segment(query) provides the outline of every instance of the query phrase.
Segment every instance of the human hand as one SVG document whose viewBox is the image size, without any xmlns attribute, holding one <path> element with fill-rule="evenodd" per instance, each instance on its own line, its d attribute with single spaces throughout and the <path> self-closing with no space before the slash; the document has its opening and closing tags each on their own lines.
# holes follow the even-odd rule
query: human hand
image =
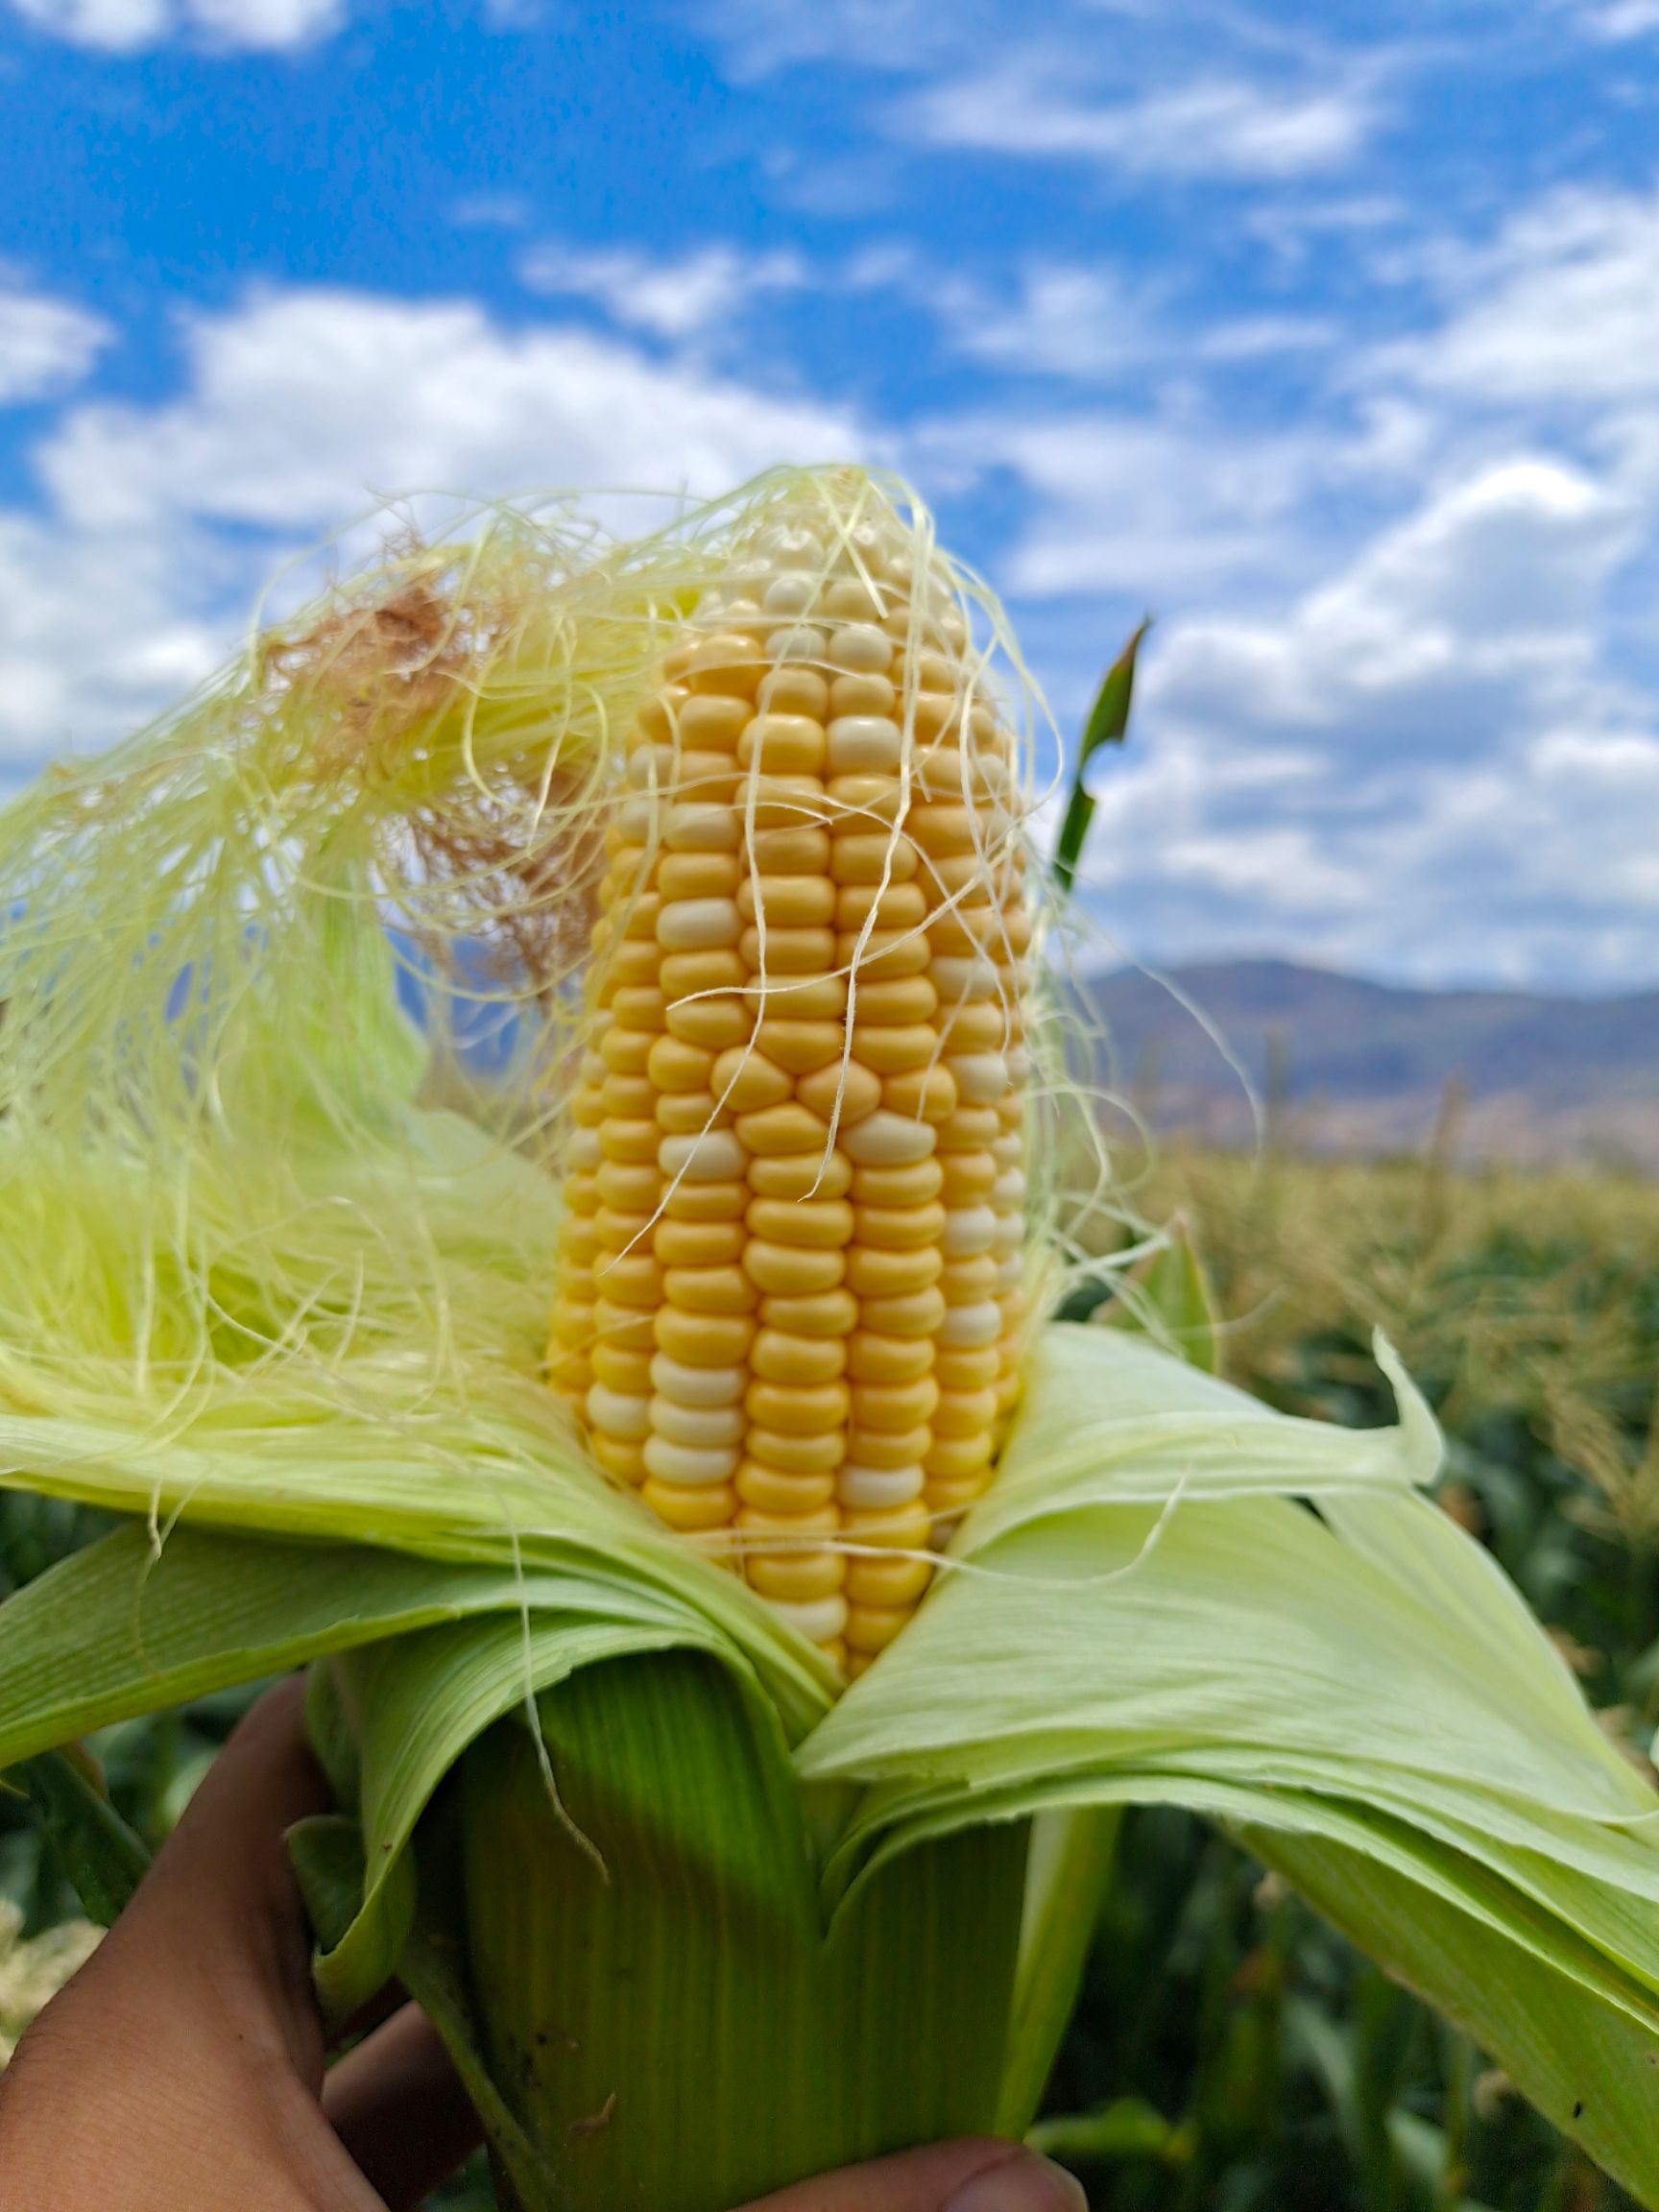
<svg viewBox="0 0 1659 2212">
<path fill-rule="evenodd" d="M 128 1909 L 89 1962 L 32 2027 L 0 2081 L 0 2212 L 406 2212 L 472 2151 L 479 2127 L 435 2033 L 415 2006 L 404 2006 L 331 2069 L 309 1977 L 310 1934 L 281 1839 L 292 1822 L 328 1806 L 327 1790 L 305 1746 L 301 1686 L 290 1682 L 263 1698 L 232 1737 Z M 1085 2212 L 1081 2190 L 1058 2169 L 1006 2143 L 982 2141 L 929 2147 L 775 2194 L 749 2212 Z"/>
</svg>

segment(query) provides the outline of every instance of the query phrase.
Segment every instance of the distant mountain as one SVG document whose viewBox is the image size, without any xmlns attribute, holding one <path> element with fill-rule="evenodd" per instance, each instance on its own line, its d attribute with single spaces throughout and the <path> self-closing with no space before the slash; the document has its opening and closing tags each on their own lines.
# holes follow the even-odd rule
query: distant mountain
<svg viewBox="0 0 1659 2212">
<path fill-rule="evenodd" d="M 1406 989 L 1272 959 L 1192 965 L 1168 972 L 1178 992 L 1200 1008 L 1262 1094 L 1292 1119 L 1297 1140 L 1322 1149 L 1376 1152 L 1420 1147 L 1431 1132 L 1453 1085 L 1458 1150 L 1468 1157 L 1594 1160 L 1659 1172 L 1659 990 L 1597 999 L 1517 993 Z M 1238 1076 L 1200 1024 L 1165 984 L 1129 969 L 1085 981 L 1083 991 L 1111 1034 L 1119 1086 L 1157 1125 L 1188 1127 L 1222 1142 L 1248 1141 L 1253 1123 Z"/>
</svg>

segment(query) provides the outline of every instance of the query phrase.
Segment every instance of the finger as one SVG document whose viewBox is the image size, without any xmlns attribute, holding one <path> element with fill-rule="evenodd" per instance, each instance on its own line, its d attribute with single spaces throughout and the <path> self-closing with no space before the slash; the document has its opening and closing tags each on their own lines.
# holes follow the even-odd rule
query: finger
<svg viewBox="0 0 1659 2212">
<path fill-rule="evenodd" d="M 1062 2169 L 1020 2146 L 989 2139 L 974 2139 L 925 2148 L 826 2176 L 766 2198 L 743 2212 L 1088 2212 L 1088 2199 L 1076 2179 Z"/>
<path fill-rule="evenodd" d="M 235 1730 L 192 1799 L 185 1814 L 94 1961 L 104 1999 L 141 1991 L 149 2002 L 189 2009 L 210 1986 L 215 2010 L 263 2044 L 276 2035 L 297 2072 L 315 2088 L 323 2077 L 323 2041 L 309 1976 L 311 1937 L 283 1837 L 293 1822 L 330 1804 L 327 1788 L 309 1751 L 304 1730 L 302 1684 L 296 1678 L 265 1695 Z"/>
<path fill-rule="evenodd" d="M 349 2153 L 393 2212 L 415 2205 L 465 2160 L 482 2140 L 482 2128 L 435 2031 L 417 2006 L 409 2004 L 329 2071 L 323 2093 L 324 2111 Z"/>
</svg>

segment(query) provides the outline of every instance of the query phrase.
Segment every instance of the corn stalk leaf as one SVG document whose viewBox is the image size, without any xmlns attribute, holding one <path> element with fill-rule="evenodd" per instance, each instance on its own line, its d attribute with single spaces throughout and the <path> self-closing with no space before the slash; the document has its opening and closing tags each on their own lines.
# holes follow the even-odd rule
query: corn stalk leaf
<svg viewBox="0 0 1659 2212">
<path fill-rule="evenodd" d="M 111 1925 L 138 1885 L 149 1863 L 149 1849 L 75 1760 L 59 1751 L 47 1751 L 23 1764 L 20 1780 L 88 1918 L 104 1928 Z"/>
<path fill-rule="evenodd" d="M 1092 757 L 1104 745 L 1123 742 L 1127 730 L 1138 654 L 1150 624 L 1150 617 L 1141 623 L 1102 680 L 1081 735 L 1070 797 L 1052 864 L 1054 879 L 1063 893 L 1070 891 L 1097 802 L 1086 783 Z"/>
<path fill-rule="evenodd" d="M 1158 1248 L 1127 1275 L 1115 1281 L 1112 1295 L 1094 1316 L 1104 1325 L 1145 1334 L 1205 1373 L 1215 1374 L 1219 1367 L 1216 1308 L 1208 1277 L 1186 1217 L 1178 1214 L 1167 1225 Z"/>
</svg>

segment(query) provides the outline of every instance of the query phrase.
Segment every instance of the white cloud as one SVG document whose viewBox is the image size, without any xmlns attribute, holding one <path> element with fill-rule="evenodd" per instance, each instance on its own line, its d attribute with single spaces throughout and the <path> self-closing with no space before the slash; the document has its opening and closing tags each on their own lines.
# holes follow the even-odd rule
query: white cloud
<svg viewBox="0 0 1659 2212">
<path fill-rule="evenodd" d="M 805 400 L 781 399 L 683 362 L 650 359 L 627 343 L 547 324 L 508 331 L 471 302 L 415 303 L 342 290 L 256 294 L 234 311 L 189 326 L 186 389 L 166 405 L 87 403 L 69 409 L 33 456 L 51 507 L 43 516 L 0 511 L 0 754 L 29 760 L 73 741 L 99 744 L 193 682 L 235 640 L 256 589 L 280 557 L 350 521 L 383 494 L 447 492 L 471 496 L 620 484 L 718 493 L 771 463 L 867 452 L 872 441 L 847 414 Z"/>
<path fill-rule="evenodd" d="M 1596 0 L 1596 4 L 1575 6 L 1575 10 L 1593 37 L 1618 43 L 1641 36 L 1659 29 L 1659 0 Z"/>
<path fill-rule="evenodd" d="M 0 406 L 36 400 L 72 386 L 82 378 L 111 335 L 102 320 L 72 304 L 26 292 L 0 290 Z"/>
<path fill-rule="evenodd" d="M 960 353 L 1014 373 L 1054 376 L 1081 386 L 1099 386 L 1136 376 L 1142 386 L 1153 381 L 1167 391 L 1198 364 L 1222 365 L 1328 349 L 1340 338 L 1339 325 L 1328 319 L 1287 313 L 1245 315 L 1207 324 L 1178 313 L 1172 282 L 1130 276 L 1105 258 L 1090 264 L 1039 260 L 1025 264 L 1012 292 L 999 294 L 982 281 L 937 275 L 924 281 L 913 267 L 894 262 L 893 276 L 910 298 L 929 307 Z M 872 255 L 863 265 L 880 267 Z"/>
<path fill-rule="evenodd" d="M 1174 631 L 1158 679 L 1165 701 L 1178 714 L 1190 703 L 1209 713 L 1225 697 L 1241 719 L 1274 729 L 1324 730 L 1358 743 L 1369 731 L 1397 761 L 1403 749 L 1492 743 L 1492 723 L 1469 721 L 1469 704 L 1495 691 L 1505 714 L 1524 710 L 1528 720 L 1575 702 L 1593 663 L 1593 628 L 1605 582 L 1636 545 L 1635 518 L 1627 504 L 1575 471 L 1543 458 L 1522 457 L 1455 486 L 1374 541 L 1336 580 L 1309 593 L 1282 624 L 1194 618 Z"/>
<path fill-rule="evenodd" d="M 959 350 L 1007 371 L 1058 375 L 1075 380 L 1098 381 L 1139 363 L 1168 343 L 1157 326 L 1158 305 L 1142 287 L 1133 286 L 1110 265 L 1083 266 L 1040 263 L 1026 268 L 1014 300 L 997 300 L 981 285 L 943 283 L 934 288 L 933 303 L 944 318 Z"/>
<path fill-rule="evenodd" d="M 781 252 L 750 256 L 727 245 L 712 245 L 677 260 L 662 261 L 634 250 L 588 251 L 545 243 L 533 249 L 520 263 L 520 277 L 531 289 L 547 295 L 587 298 L 600 304 L 613 323 L 674 343 L 729 331 L 756 297 L 768 292 L 797 289 L 808 281 L 806 266 L 799 254 Z"/>
<path fill-rule="evenodd" d="M 1102 786 L 1097 852 L 1112 857 L 1107 911 L 1138 948 L 1165 958 L 1269 946 L 1300 955 L 1441 980 L 1475 974 L 1546 977 L 1589 986 L 1649 971 L 1659 898 L 1650 830 L 1659 790 L 1659 717 L 1651 701 L 1613 681 L 1599 659 L 1605 591 L 1640 542 L 1641 516 L 1623 494 L 1546 455 L 1519 455 L 1445 489 L 1377 537 L 1331 582 L 1305 593 L 1282 618 L 1213 615 L 1173 620 L 1152 639 L 1138 709 L 1142 745 Z"/>
<path fill-rule="evenodd" d="M 1344 166 L 1360 152 L 1381 119 L 1375 93 L 1361 78 L 1309 87 L 1266 85 L 1233 76 L 1206 77 L 1123 100 L 1078 91 L 1074 59 L 1027 56 L 992 70 L 937 83 L 903 102 L 896 119 L 932 144 L 1024 157 L 1081 161 L 1168 180 L 1286 180 Z"/>
<path fill-rule="evenodd" d="M 159 409 L 100 404 L 78 409 L 40 449 L 36 464 L 64 514 L 84 528 L 125 528 L 171 511 L 284 530 L 326 525 L 385 493 L 508 493 L 537 486 L 632 483 L 662 490 L 718 491 L 776 460 L 845 452 L 860 442 L 848 416 L 808 400 L 777 399 L 679 364 L 652 362 L 625 343 L 552 325 L 507 331 L 470 301 L 411 303 L 345 290 L 257 294 L 233 315 L 198 322 L 191 335 L 192 384 L 184 398 Z"/>
<path fill-rule="evenodd" d="M 1480 403 L 1615 402 L 1659 397 L 1659 197 L 1572 191 L 1554 195 L 1512 219 L 1487 252 L 1455 257 L 1446 274 L 1463 296 L 1439 330 L 1405 352 L 1406 363 L 1427 383 Z"/>
<path fill-rule="evenodd" d="M 233 635 L 204 605 L 204 580 L 224 573 L 211 546 L 183 532 L 161 541 L 137 533 L 84 533 L 65 529 L 54 518 L 0 511 L 0 766 L 34 766 L 42 757 L 107 741 L 197 685 L 228 651 Z"/>
<path fill-rule="evenodd" d="M 975 475 L 998 469 L 1013 474 L 1024 493 L 1028 514 L 998 565 L 1001 588 L 1026 600 L 1064 599 L 1105 592 L 1179 606 L 1294 572 L 1310 561 L 1306 501 L 1315 478 L 1334 471 L 1330 438 L 1294 432 L 1241 440 L 1209 418 L 1189 416 L 1176 404 L 1166 417 L 1088 409 L 1009 411 L 933 424 L 918 437 L 918 449 L 935 466 Z"/>
<path fill-rule="evenodd" d="M 227 48 L 274 51 L 303 45 L 335 31 L 345 19 L 345 0 L 10 0 L 15 11 L 38 29 L 75 44 L 115 52 L 136 52 L 178 36 L 194 36 L 209 44 Z"/>
</svg>

